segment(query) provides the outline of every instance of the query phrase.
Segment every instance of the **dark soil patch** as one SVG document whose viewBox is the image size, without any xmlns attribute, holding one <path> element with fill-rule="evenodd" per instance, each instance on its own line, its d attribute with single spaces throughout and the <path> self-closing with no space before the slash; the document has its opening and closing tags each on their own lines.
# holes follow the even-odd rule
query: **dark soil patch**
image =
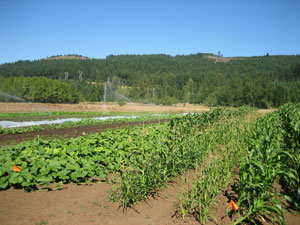
<svg viewBox="0 0 300 225">
<path fill-rule="evenodd" d="M 166 122 L 171 120 L 169 119 L 166 119 L 162 120 L 149 121 L 139 122 L 129 122 L 113 124 L 99 125 L 91 125 L 82 127 L 64 128 L 52 129 L 48 129 L 41 131 L 37 131 L 18 134 L 14 134 L 8 135 L 0 134 L 0 146 L 11 145 L 13 145 L 21 142 L 27 140 L 31 140 L 37 137 L 45 136 L 49 138 L 68 138 L 75 137 L 101 132 L 110 129 L 114 129 L 116 128 L 130 126 L 130 127 L 138 125 L 147 124 L 152 124 Z"/>
</svg>

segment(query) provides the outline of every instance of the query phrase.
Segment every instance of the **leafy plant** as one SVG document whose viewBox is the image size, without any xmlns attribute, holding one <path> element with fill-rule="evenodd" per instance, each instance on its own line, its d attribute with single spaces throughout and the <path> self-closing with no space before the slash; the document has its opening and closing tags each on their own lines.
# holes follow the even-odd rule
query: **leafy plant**
<svg viewBox="0 0 300 225">
<path fill-rule="evenodd" d="M 207 164 L 202 165 L 203 169 L 200 176 L 197 172 L 191 189 L 183 189 L 181 192 L 180 199 L 178 206 L 180 209 L 180 213 L 183 218 L 187 215 L 193 216 L 198 221 L 202 223 L 207 221 L 209 216 L 209 212 L 212 206 L 216 204 L 216 198 L 221 188 L 227 186 L 230 179 L 233 175 L 233 172 L 239 162 L 239 160 L 245 153 L 246 137 L 245 139 L 248 123 L 243 121 L 242 116 L 249 110 L 241 110 L 240 112 L 230 113 L 227 120 L 214 124 L 211 130 L 208 128 L 204 134 L 205 139 L 212 136 L 212 141 L 210 144 L 214 150 L 214 157 L 208 160 Z"/>
<path fill-rule="evenodd" d="M 273 112 L 258 120 L 251 130 L 249 138 L 248 156 L 242 161 L 240 169 L 239 190 L 239 198 L 238 203 L 241 207 L 241 213 L 243 216 L 235 223 L 237 224 L 246 220 L 253 221 L 258 217 L 262 219 L 267 216 L 279 224 L 285 224 L 283 216 L 283 209 L 280 202 L 276 197 L 281 196 L 273 187 L 273 184 L 280 179 L 282 184 L 291 191 L 289 192 L 290 196 L 285 197 L 292 202 L 292 198 L 297 199 L 299 195 L 299 140 L 297 140 L 297 128 L 299 131 L 299 122 L 300 109 L 299 104 L 291 105 L 288 104 L 280 108 L 279 112 Z"/>
</svg>

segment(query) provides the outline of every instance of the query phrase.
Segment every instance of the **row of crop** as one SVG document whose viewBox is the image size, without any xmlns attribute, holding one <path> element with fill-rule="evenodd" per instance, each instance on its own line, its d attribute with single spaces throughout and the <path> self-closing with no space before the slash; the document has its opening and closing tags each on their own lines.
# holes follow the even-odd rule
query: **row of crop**
<svg viewBox="0 0 300 225">
<path fill-rule="evenodd" d="M 242 117 L 234 117 L 214 127 L 214 128 L 209 135 L 214 136 L 214 144 L 215 152 L 214 157 L 212 157 L 202 169 L 200 176 L 197 172 L 190 190 L 186 188 L 181 191 L 180 200 L 178 204 L 180 213 L 183 218 L 187 215 L 192 216 L 201 223 L 206 222 L 209 216 L 210 209 L 216 202 L 216 198 L 222 188 L 227 186 L 233 175 L 236 167 L 239 162 L 241 157 L 245 154 L 246 136 L 249 126 L 253 119 L 249 121 L 245 121 Z M 256 118 L 255 114 L 253 117 Z"/>
<path fill-rule="evenodd" d="M 158 133 L 163 134 L 167 132 L 167 124 L 159 124 L 157 125 L 148 125 L 143 128 L 142 127 L 126 128 L 103 132 L 98 134 L 89 135 L 65 140 L 48 140 L 36 139 L 32 141 L 22 143 L 15 146 L 7 146 L 0 149 L 0 188 L 7 188 L 11 186 L 28 189 L 35 188 L 40 185 L 45 185 L 49 186 L 52 182 L 60 182 L 64 183 L 71 182 L 80 182 L 92 178 L 105 178 L 107 174 L 112 173 L 120 169 L 122 165 L 124 166 L 128 165 L 130 161 L 135 161 L 141 154 L 141 144 L 144 140 L 152 149 L 158 144 L 157 139 Z M 17 165 L 22 171 L 18 173 L 12 171 L 13 165 Z M 144 132 L 144 136 L 140 136 L 141 128 Z"/>
<path fill-rule="evenodd" d="M 0 127 L 0 134 L 6 135 L 13 134 L 24 133 L 36 131 L 40 131 L 48 129 L 70 128 L 76 127 L 80 127 L 92 125 L 100 125 L 115 124 L 132 122 L 151 121 L 156 120 L 160 120 L 172 118 L 181 115 L 161 115 L 153 116 L 149 115 L 151 116 L 142 116 L 134 118 L 126 118 L 110 119 L 104 120 L 88 119 L 84 119 L 80 121 L 72 122 L 74 121 L 69 121 L 59 124 L 37 125 L 25 127 L 8 128 L 4 128 Z"/>
<path fill-rule="evenodd" d="M 285 148 L 288 149 L 290 155 L 292 155 L 294 160 L 290 160 L 286 161 L 288 167 L 292 168 L 296 171 L 298 176 L 298 180 L 300 180 L 300 103 L 296 104 L 288 104 L 281 108 L 279 112 L 285 133 L 284 140 L 285 144 Z M 280 180 L 280 184 L 283 186 L 284 190 L 291 198 L 290 202 L 292 203 L 294 208 L 300 211 L 300 184 L 283 178 Z"/>
<path fill-rule="evenodd" d="M 130 168 L 134 165 L 140 165 L 144 158 L 147 159 L 147 153 L 151 153 L 154 157 L 160 149 L 170 149 L 170 128 L 169 124 L 159 124 L 142 127 L 125 128 L 77 138 L 65 140 L 44 140 L 36 139 L 32 141 L 22 143 L 11 147 L 7 146 L 0 149 L 0 188 L 7 188 L 11 186 L 29 189 L 35 188 L 40 185 L 45 185 L 49 186 L 52 182 L 81 182 L 87 179 L 94 178 L 102 178 L 106 177 L 108 173 L 119 171 L 123 168 Z M 13 165 L 17 165 L 21 169 L 21 173 L 12 171 Z M 163 155 L 161 161 L 170 159 L 169 155 Z M 214 115 L 218 111 L 213 111 L 205 114 Z M 201 120 L 202 115 L 194 115 Z M 195 116 L 187 115 L 191 119 Z M 181 129 L 179 124 L 176 129 Z"/>
<path fill-rule="evenodd" d="M 29 117 L 36 117 L 34 118 L 41 117 L 49 117 L 68 116 L 104 116 L 111 115 L 109 116 L 116 115 L 129 115 L 127 114 L 134 115 L 139 114 L 141 113 L 136 113 L 130 112 L 132 113 L 124 112 L 78 112 L 60 111 L 55 111 L 51 112 L 34 112 L 14 113 L 0 113 L 0 117 L 1 119 L 6 118 L 23 118 L 25 119 Z M 99 108 L 101 107 L 100 105 Z"/>
<path fill-rule="evenodd" d="M 169 131 L 166 136 L 159 135 L 159 145 L 154 149 L 148 148 L 142 144 L 142 149 L 143 153 L 139 159 L 135 163 L 130 163 L 128 167 L 124 167 L 120 172 L 120 183 L 116 184 L 111 193 L 111 199 L 115 201 L 121 201 L 124 208 L 134 204 L 142 199 L 147 199 L 148 195 L 156 193 L 160 188 L 166 185 L 168 181 L 182 173 L 186 170 L 194 168 L 199 164 L 201 164 L 210 151 L 217 147 L 219 138 L 224 136 L 224 132 L 228 134 L 226 138 L 231 138 L 227 131 L 229 127 L 222 129 L 224 121 L 244 115 L 250 110 L 245 108 L 234 111 L 222 108 L 217 108 L 210 112 L 199 115 L 195 115 L 191 114 L 181 118 L 175 118 L 169 124 Z"/>
<path fill-rule="evenodd" d="M 300 104 L 288 104 L 280 108 L 279 111 L 271 113 L 258 120 L 254 127 L 251 130 L 248 141 L 248 156 L 242 162 L 240 168 L 239 181 L 238 204 L 240 207 L 239 214 L 242 216 L 237 220 L 235 224 L 239 224 L 248 221 L 255 222 L 257 218 L 261 218 L 268 217 L 275 222 L 279 224 L 285 224 L 280 198 L 283 195 L 274 188 L 274 183 L 279 182 L 285 186 L 284 188 L 289 190 L 289 196 L 284 197 L 298 207 L 300 190 L 299 178 L 300 152 L 299 148 L 300 114 Z"/>
</svg>

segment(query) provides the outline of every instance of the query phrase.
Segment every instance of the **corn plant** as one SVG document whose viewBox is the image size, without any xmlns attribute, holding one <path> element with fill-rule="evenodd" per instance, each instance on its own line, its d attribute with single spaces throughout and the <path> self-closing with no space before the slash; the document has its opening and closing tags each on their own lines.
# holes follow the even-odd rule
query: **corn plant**
<svg viewBox="0 0 300 225">
<path fill-rule="evenodd" d="M 159 133 L 155 143 L 160 143 L 155 147 L 152 145 L 148 148 L 149 142 L 142 142 L 141 151 L 142 153 L 126 167 L 120 173 L 121 181 L 118 188 L 115 188 L 112 195 L 119 197 L 115 199 L 120 199 L 123 207 L 131 206 L 142 199 L 146 199 L 149 194 L 155 194 L 158 190 L 166 185 L 172 178 L 182 174 L 185 170 L 195 168 L 196 163 L 201 163 L 210 150 L 214 148 L 215 133 L 209 128 L 210 133 L 205 132 L 207 128 L 222 119 L 226 119 L 238 113 L 243 113 L 238 111 L 233 113 L 228 109 L 218 108 L 209 112 L 200 115 L 196 114 L 192 114 L 179 118 L 175 118 L 171 120 L 167 131 L 163 133 Z M 142 138 L 145 134 L 141 129 Z"/>
<path fill-rule="evenodd" d="M 300 103 L 296 104 L 287 104 L 281 107 L 279 111 L 283 126 L 284 130 L 286 131 L 284 137 L 285 144 L 285 148 L 293 158 L 292 160 L 286 160 L 287 166 L 294 169 L 297 173 L 298 181 L 300 180 Z M 287 179 L 282 175 L 280 181 L 285 191 L 289 196 L 287 199 L 291 204 L 294 208 L 300 211 L 300 183 L 294 180 Z"/>
<path fill-rule="evenodd" d="M 240 125 L 244 123 L 240 121 L 241 117 L 235 117 L 244 113 L 235 113 L 233 118 L 224 122 L 215 124 L 209 135 L 213 137 L 213 147 L 216 148 L 216 155 L 203 170 L 201 176 L 197 175 L 194 180 L 191 190 L 184 190 L 181 192 L 179 204 L 181 215 L 184 218 L 187 214 L 192 216 L 201 223 L 207 221 L 211 207 L 217 204 L 215 199 L 222 187 L 227 186 L 229 181 L 232 176 L 237 163 L 238 163 L 240 158 L 244 153 L 245 135 L 247 128 Z"/>
<path fill-rule="evenodd" d="M 283 214 L 283 209 L 280 202 L 276 197 L 281 196 L 273 187 L 274 182 L 280 178 L 288 180 L 292 183 L 299 183 L 299 178 L 297 172 L 294 168 L 289 166 L 287 162 L 293 162 L 297 160 L 293 154 L 287 150 L 286 151 L 285 137 L 288 131 L 284 129 L 281 118 L 279 113 L 274 112 L 260 119 L 251 130 L 248 141 L 248 149 L 249 153 L 247 157 L 242 161 L 240 169 L 239 190 L 238 204 L 241 208 L 240 212 L 243 216 L 235 223 L 238 224 L 245 221 L 245 220 L 254 222 L 256 218 L 264 220 L 264 217 L 268 217 L 275 222 L 279 224 L 285 224 Z"/>
</svg>

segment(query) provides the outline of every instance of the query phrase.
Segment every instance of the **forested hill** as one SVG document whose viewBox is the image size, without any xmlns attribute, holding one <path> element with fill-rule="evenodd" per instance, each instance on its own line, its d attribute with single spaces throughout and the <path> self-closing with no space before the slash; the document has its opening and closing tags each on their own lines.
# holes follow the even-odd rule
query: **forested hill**
<svg viewBox="0 0 300 225">
<path fill-rule="evenodd" d="M 294 56 L 271 56 L 255 57 L 233 58 L 222 58 L 231 60 L 228 62 L 219 62 L 214 59 L 210 59 L 211 54 L 194 54 L 196 55 L 177 56 L 173 57 L 168 55 L 131 55 L 109 56 L 104 59 L 89 59 L 86 57 L 82 57 L 75 55 L 78 58 L 67 56 L 61 60 L 62 56 L 58 56 L 34 61 L 22 60 L 12 63 L 8 63 L 0 65 L 0 76 L 8 77 L 13 76 L 23 76 L 27 77 L 40 76 L 57 79 L 64 76 L 67 71 L 69 79 L 77 79 L 81 70 L 83 80 L 96 81 L 106 81 L 107 77 L 117 76 L 126 80 L 129 86 L 135 84 L 138 79 L 144 76 L 150 77 L 153 76 L 163 76 L 170 75 L 182 77 L 186 79 L 191 78 L 195 81 L 206 81 L 211 82 L 211 80 L 219 80 L 220 74 L 226 78 L 239 75 L 246 76 L 250 75 L 255 77 L 263 75 L 269 77 L 282 79 L 281 75 L 286 72 L 286 70 L 300 62 L 300 55 Z M 215 57 L 221 61 L 222 57 Z"/>
<path fill-rule="evenodd" d="M 232 106 L 245 105 L 264 107 L 278 106 L 286 102 L 300 100 L 300 55 L 292 56 L 272 56 L 225 58 L 212 55 L 212 54 L 179 55 L 174 57 L 167 55 L 131 55 L 109 56 L 104 59 L 92 59 L 75 55 L 77 57 L 54 57 L 33 61 L 20 61 L 13 63 L 0 64 L 0 76 L 6 78 L 22 76 L 31 77 L 39 76 L 59 80 L 76 86 L 82 100 L 95 101 L 103 100 L 104 83 L 109 78 L 115 92 L 137 101 L 170 104 L 180 102 L 198 103 L 210 105 L 228 105 Z M 117 100 L 116 95 L 110 100 Z M 3 83 L 9 79 L 2 79 Z M 8 90 L 1 90 L 7 92 Z"/>
</svg>

